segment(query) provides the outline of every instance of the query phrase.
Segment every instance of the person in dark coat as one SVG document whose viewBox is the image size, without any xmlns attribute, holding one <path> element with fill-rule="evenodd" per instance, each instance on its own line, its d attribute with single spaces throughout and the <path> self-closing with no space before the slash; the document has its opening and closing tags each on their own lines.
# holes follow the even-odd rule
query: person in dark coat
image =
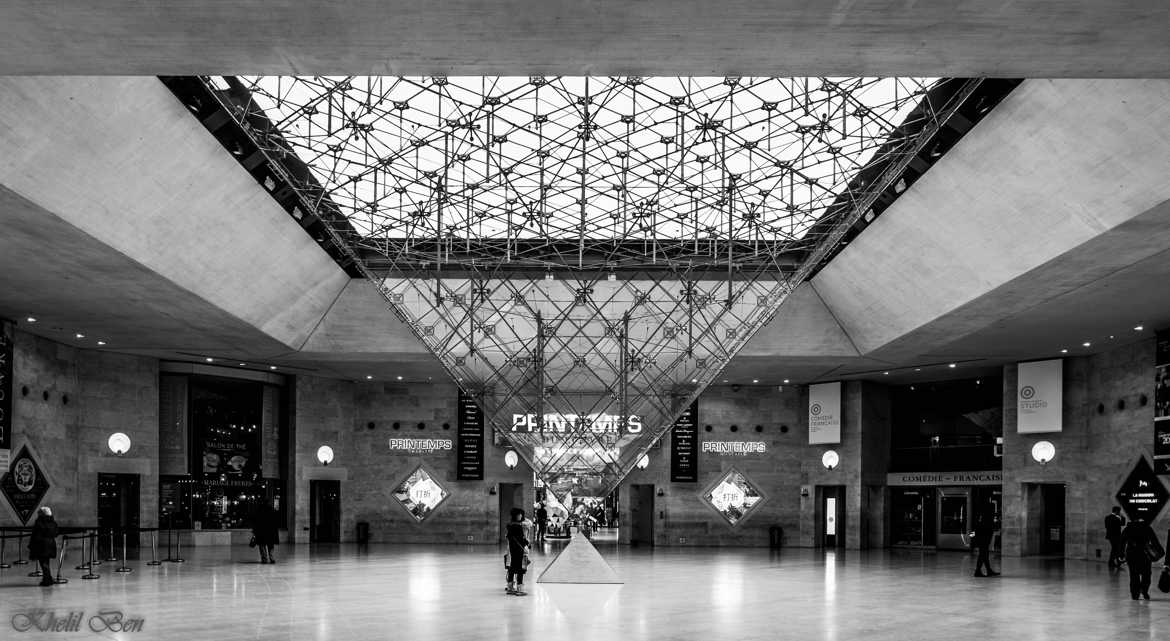
<svg viewBox="0 0 1170 641">
<path fill-rule="evenodd" d="M 264 504 L 258 508 L 253 518 L 252 533 L 256 542 L 256 547 L 260 550 L 261 563 L 275 564 L 274 547 L 278 542 L 279 523 L 277 514 L 270 505 Z"/>
<path fill-rule="evenodd" d="M 536 530 L 535 539 L 539 542 L 544 540 L 546 532 L 548 520 L 548 512 L 543 502 L 539 503 L 535 513 L 535 520 Z"/>
<path fill-rule="evenodd" d="M 1110 567 L 1120 567 L 1125 560 L 1121 543 L 1121 537 L 1122 529 L 1125 524 L 1125 519 L 1121 515 L 1121 507 L 1114 506 L 1110 514 L 1105 519 L 1106 538 L 1110 545 L 1109 561 L 1108 563 Z"/>
<path fill-rule="evenodd" d="M 525 518 L 524 510 L 519 508 L 513 508 L 511 512 L 511 518 L 506 528 L 506 538 L 508 546 L 507 583 L 506 594 L 524 596 L 523 582 L 526 569 L 524 561 L 527 557 L 529 549 L 529 542 L 526 537 Z"/>
<path fill-rule="evenodd" d="M 58 535 L 58 527 L 52 515 L 51 507 L 42 506 L 32 528 L 28 545 L 29 557 L 38 561 L 41 569 L 41 586 L 54 586 L 54 579 L 52 573 L 51 562 L 58 554 L 56 539 Z"/>
<path fill-rule="evenodd" d="M 1141 518 L 1132 520 L 1122 532 L 1122 541 L 1124 545 L 1126 561 L 1130 575 L 1130 591 L 1132 600 L 1138 600 L 1140 595 L 1143 599 L 1150 600 L 1149 589 L 1151 581 L 1152 563 L 1146 552 L 1147 545 L 1154 540 L 1155 535 L 1151 527 Z"/>
<path fill-rule="evenodd" d="M 972 543 L 977 550 L 978 556 L 974 576 L 977 577 L 998 576 L 1000 573 L 993 570 L 989 561 L 989 552 L 994 535 L 994 520 L 992 514 L 986 511 L 978 516 L 974 527 Z M 982 571 L 986 567 L 986 574 Z"/>
</svg>

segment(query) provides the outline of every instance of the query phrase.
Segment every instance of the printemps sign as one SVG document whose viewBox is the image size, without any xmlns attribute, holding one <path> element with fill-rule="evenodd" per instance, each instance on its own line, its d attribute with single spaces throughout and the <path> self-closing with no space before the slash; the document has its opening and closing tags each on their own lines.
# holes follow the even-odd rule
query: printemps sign
<svg viewBox="0 0 1170 641">
<path fill-rule="evenodd" d="M 563 433 L 585 428 L 595 433 L 615 433 L 622 432 L 632 434 L 640 433 L 643 428 L 641 417 L 632 414 L 625 419 L 621 416 L 602 413 L 583 415 L 543 414 L 543 428 L 546 432 Z M 541 429 L 537 414 L 513 414 L 511 432 L 534 432 Z"/>
</svg>

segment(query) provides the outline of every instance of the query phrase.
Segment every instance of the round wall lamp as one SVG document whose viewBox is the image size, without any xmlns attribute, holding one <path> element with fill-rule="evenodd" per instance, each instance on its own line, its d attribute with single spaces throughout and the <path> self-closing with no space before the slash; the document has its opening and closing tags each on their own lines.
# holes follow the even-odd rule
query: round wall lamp
<svg viewBox="0 0 1170 641">
<path fill-rule="evenodd" d="M 123 455 L 130 449 L 132 442 L 129 436 L 125 433 L 117 432 L 110 435 L 107 441 L 107 445 L 111 452 L 119 456 Z"/>
<path fill-rule="evenodd" d="M 519 456 L 514 450 L 510 450 L 505 453 L 504 458 L 505 465 L 510 469 L 515 469 L 519 462 Z"/>
<path fill-rule="evenodd" d="M 644 454 L 638 461 L 636 465 L 638 469 L 645 470 L 649 465 L 649 458 L 648 454 Z"/>
<path fill-rule="evenodd" d="M 1032 447 L 1031 452 L 1033 459 L 1043 465 L 1050 461 L 1054 458 L 1056 450 L 1054 444 L 1045 440 L 1036 442 Z"/>
<path fill-rule="evenodd" d="M 831 471 L 838 465 L 840 460 L 839 455 L 835 450 L 828 450 L 823 455 L 821 460 L 824 467 Z"/>
<path fill-rule="evenodd" d="M 323 445 L 318 448 L 316 455 L 319 462 L 326 466 L 334 460 L 334 453 L 332 448 L 327 445 Z"/>
</svg>

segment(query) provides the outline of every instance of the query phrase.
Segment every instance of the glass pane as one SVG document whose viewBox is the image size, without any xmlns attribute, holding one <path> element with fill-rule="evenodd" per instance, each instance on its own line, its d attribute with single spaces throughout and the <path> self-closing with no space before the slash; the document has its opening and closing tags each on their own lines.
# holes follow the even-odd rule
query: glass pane
<svg viewBox="0 0 1170 641">
<path fill-rule="evenodd" d="M 940 501 L 941 534 L 966 534 L 968 530 L 966 514 L 967 504 L 967 496 L 942 497 Z"/>
</svg>

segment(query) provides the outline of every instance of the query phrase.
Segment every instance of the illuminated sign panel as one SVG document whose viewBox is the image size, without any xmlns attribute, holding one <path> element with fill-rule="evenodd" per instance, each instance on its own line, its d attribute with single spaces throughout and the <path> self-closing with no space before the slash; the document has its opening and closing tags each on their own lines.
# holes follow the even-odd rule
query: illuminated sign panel
<svg viewBox="0 0 1170 641">
<path fill-rule="evenodd" d="M 739 471 L 732 469 L 714 483 L 703 495 L 703 500 L 724 518 L 729 525 L 734 526 L 748 516 L 764 497 L 759 490 Z"/>
<path fill-rule="evenodd" d="M 1170 493 L 1166 489 L 1155 474 L 1143 455 L 1116 495 L 1117 500 L 1131 520 L 1140 518 L 1151 524 L 1156 518 L 1170 497 Z"/>
<path fill-rule="evenodd" d="M 446 489 L 442 486 L 424 469 L 420 466 L 413 471 L 394 491 L 393 496 L 417 521 L 424 521 L 449 495 Z"/>
<path fill-rule="evenodd" d="M 766 443 L 762 441 L 706 441 L 702 443 L 702 452 L 724 455 L 745 455 L 766 452 Z"/>
<path fill-rule="evenodd" d="M 453 449 L 455 443 L 450 439 L 424 439 L 402 438 L 389 438 L 389 447 L 390 451 L 416 453 L 432 453 L 440 451 L 448 451 Z"/>
</svg>

